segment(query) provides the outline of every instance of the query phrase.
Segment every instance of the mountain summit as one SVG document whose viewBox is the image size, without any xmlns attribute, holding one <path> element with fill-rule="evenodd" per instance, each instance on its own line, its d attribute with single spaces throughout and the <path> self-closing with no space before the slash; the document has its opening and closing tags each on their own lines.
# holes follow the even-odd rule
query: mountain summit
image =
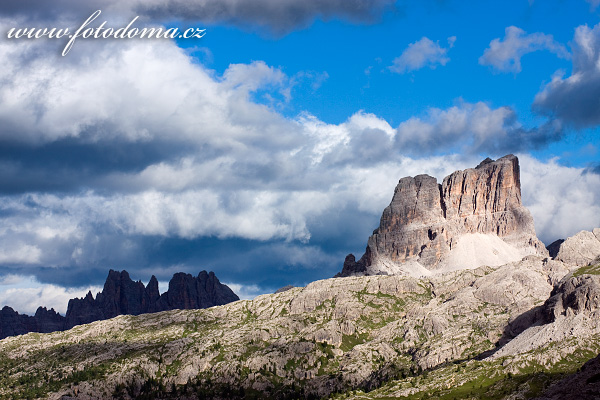
<svg viewBox="0 0 600 400">
<path fill-rule="evenodd" d="M 71 329 L 75 326 L 112 318 L 121 315 L 137 315 L 177 309 L 201 309 L 230 303 L 240 299 L 227 285 L 221 283 L 213 272 L 202 271 L 195 277 L 186 273 L 176 273 L 169 282 L 169 289 L 161 295 L 158 286 L 158 281 L 153 274 L 147 287 L 140 281 L 134 282 L 127 271 L 118 271 L 110 270 L 102 291 L 95 298 L 90 291 L 84 298 L 71 299 L 68 304 L 68 309 L 64 317 L 53 310 L 48 310 L 44 307 L 39 307 L 34 316 L 23 315 L 6 306 L 0 312 L 0 339 L 30 332 L 46 333 Z"/>
<path fill-rule="evenodd" d="M 444 178 L 442 184 L 438 184 L 436 178 L 426 175 L 402 178 L 396 187 L 391 203 L 383 212 L 379 226 L 369 238 L 365 254 L 357 261 L 352 253 L 346 257 L 342 271 L 337 277 L 385 274 L 389 275 L 404 274 L 415 276 L 423 276 L 455 270 L 476 268 L 483 265 L 498 266 L 519 260 L 528 255 L 549 255 L 543 244 L 536 236 L 533 219 L 528 210 L 522 205 L 519 162 L 515 155 L 507 155 L 495 161 L 487 158 L 476 167 L 455 172 Z"/>
</svg>

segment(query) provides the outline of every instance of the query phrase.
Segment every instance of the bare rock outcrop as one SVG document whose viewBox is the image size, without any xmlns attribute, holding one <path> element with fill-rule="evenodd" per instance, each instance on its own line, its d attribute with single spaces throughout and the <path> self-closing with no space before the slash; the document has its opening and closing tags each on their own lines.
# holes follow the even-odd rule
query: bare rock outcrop
<svg viewBox="0 0 600 400">
<path fill-rule="evenodd" d="M 505 329 L 505 337 L 500 342 L 502 346 L 493 356 L 495 358 L 527 352 L 536 348 L 573 337 L 577 337 L 581 339 L 593 337 L 600 334 L 600 275 L 595 271 L 585 270 L 580 268 L 562 278 L 559 283 L 555 285 L 548 299 L 541 305 L 531 309 L 509 323 Z M 568 267 L 567 265 L 558 261 L 548 261 L 552 263 L 560 263 Z"/>
<path fill-rule="evenodd" d="M 396 187 L 392 201 L 382 214 L 380 225 L 369 239 L 365 253 L 357 262 L 352 254 L 347 256 L 340 276 L 388 274 L 407 274 L 418 276 L 458 269 L 475 268 L 484 265 L 497 266 L 516 261 L 527 255 L 548 255 L 545 246 L 537 239 L 531 214 L 521 203 L 520 171 L 518 160 L 514 155 L 508 155 L 495 161 L 487 159 L 475 168 L 455 172 L 445 178 L 440 185 L 434 177 L 426 175 L 402 178 Z"/>
<path fill-rule="evenodd" d="M 580 313 L 585 313 L 590 314 L 594 317 L 600 316 L 600 275 L 583 274 L 578 276 L 567 275 L 552 292 L 550 298 L 545 302 L 544 307 L 545 318 L 547 322 L 554 322 L 560 315 L 565 316 L 576 315 Z"/>
<path fill-rule="evenodd" d="M 580 266 L 584 266 L 599 261 L 600 253 L 600 228 L 596 228 L 592 232 L 586 231 L 582 231 L 571 237 L 565 240 L 561 243 L 555 258 L 568 264 Z"/>
<path fill-rule="evenodd" d="M 564 239 L 558 239 L 556 240 L 546 247 L 549 253 L 550 257 L 555 258 L 557 255 L 560 249 L 561 244 L 566 240 Z"/>
<path fill-rule="evenodd" d="M 352 394 L 351 390 L 372 390 L 391 380 L 399 380 L 402 392 L 373 397 L 363 393 L 355 398 L 407 397 L 446 367 L 449 374 L 438 380 L 445 386 L 461 387 L 474 374 L 483 374 L 478 360 L 497 349 L 496 344 L 504 334 L 506 325 L 528 310 L 544 304 L 555 286 L 570 269 L 562 262 L 538 256 L 529 256 L 517 262 L 501 266 L 449 272 L 419 279 L 408 276 L 366 276 L 316 281 L 309 285 L 204 310 L 181 310 L 135 316 L 121 316 L 74 329 L 64 334 L 32 335 L 0 340 L 0 358 L 12 362 L 0 376 L 0 396 L 25 393 L 26 388 L 18 382 L 36 383 L 76 365 L 77 383 L 53 386 L 47 398 L 60 399 L 62 395 L 83 398 L 112 398 L 126 386 L 124 398 L 197 398 L 204 398 L 248 398 L 248 392 L 263 398 L 322 398 L 337 392 Z M 532 354 L 522 355 L 521 349 L 537 349 L 540 342 L 526 332 L 516 332 L 515 346 L 504 346 L 510 359 L 506 366 L 493 360 L 491 376 L 513 372 L 512 361 L 521 362 Z M 534 353 L 536 366 L 550 360 L 555 363 L 575 350 L 567 348 L 570 332 L 550 353 Z M 575 325 L 573 320 L 548 323 L 546 338 L 556 338 L 549 328 L 565 332 L 564 327 L 576 327 L 576 337 L 594 343 L 584 331 L 591 323 Z M 99 378 L 91 374 L 98 366 L 109 372 Z M 18 380 L 23 374 L 32 380 Z M 586 317 L 585 311 L 575 317 Z"/>
<path fill-rule="evenodd" d="M 152 281 L 157 279 L 153 276 L 147 289 L 141 281 L 135 282 L 131 279 L 127 271 L 119 271 L 110 270 L 102 291 L 94 298 L 90 291 L 84 299 L 73 299 L 69 301 L 66 317 L 66 330 L 74 326 L 100 320 L 112 318 L 119 315 L 136 315 L 149 312 L 150 308 L 150 297 L 158 294 L 158 286 L 152 286 Z M 148 289 L 155 289 L 157 293 L 151 293 Z"/>
</svg>

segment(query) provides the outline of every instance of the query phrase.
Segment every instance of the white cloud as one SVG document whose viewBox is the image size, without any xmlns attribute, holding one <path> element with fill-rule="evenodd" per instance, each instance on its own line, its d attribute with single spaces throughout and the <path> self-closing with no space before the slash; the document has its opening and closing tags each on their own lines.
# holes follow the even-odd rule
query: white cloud
<svg viewBox="0 0 600 400">
<path fill-rule="evenodd" d="M 91 193 L 74 196 L 59 197 L 54 195 L 31 195 L 31 201 L 37 203 L 32 212 L 52 215 L 51 219 L 38 215 L 25 217 L 20 215 L 4 219 L 6 239 L 16 232 L 23 238 L 28 237 L 31 242 L 45 243 L 54 242 L 39 233 L 54 225 L 78 225 L 79 229 L 90 229 L 97 224 L 109 226 L 126 235 L 156 235 L 169 237 L 194 238 L 199 236 L 240 237 L 255 240 L 279 238 L 290 240 L 308 240 L 310 235 L 306 227 L 305 216 L 320 213 L 329 206 L 328 194 L 315 191 L 292 191 L 280 193 L 266 190 L 221 192 L 213 190 L 188 190 L 177 193 L 164 193 L 153 190 L 127 195 L 103 196 Z M 12 243 L 13 253 L 0 249 L 0 260 L 5 263 L 40 262 L 40 249 L 30 245 L 16 246 Z M 57 242 L 84 240 L 84 236 L 78 236 L 74 233 L 71 237 L 57 238 Z M 4 207 L 10 208 L 14 203 L 5 200 Z M 23 219 L 27 220 L 26 226 L 20 225 Z M 22 202 L 22 197 L 15 202 Z"/>
<path fill-rule="evenodd" d="M 420 69 L 426 66 L 434 69 L 439 65 L 445 66 L 450 60 L 447 54 L 448 50 L 453 47 L 456 40 L 455 36 L 447 38 L 448 44 L 448 48 L 441 47 L 439 42 L 434 42 L 428 38 L 424 37 L 408 46 L 401 55 L 393 60 L 393 65 L 389 67 L 392 72 L 403 74 L 404 73 Z"/>
<path fill-rule="evenodd" d="M 242 300 L 251 300 L 260 295 L 267 294 L 263 289 L 256 285 L 246 285 L 234 283 L 228 283 L 222 282 L 226 285 Z"/>
<path fill-rule="evenodd" d="M 413 117 L 398 126 L 398 146 L 413 146 L 426 148 L 439 146 L 459 142 L 459 138 L 469 135 L 472 139 L 475 148 L 491 138 L 495 139 L 506 135 L 507 125 L 515 124 L 514 111 L 507 107 L 494 109 L 482 102 L 474 104 L 462 103 L 445 110 L 434 108 L 428 109 L 426 118 Z"/>
<path fill-rule="evenodd" d="M 523 203 L 528 207 L 534 218 L 537 233 L 539 238 L 548 244 L 557 239 L 566 238 L 582 230 L 590 230 L 600 226 L 600 175 L 586 172 L 585 168 L 576 168 L 561 166 L 556 158 L 545 162 L 540 161 L 527 155 L 520 155 Z"/>
<path fill-rule="evenodd" d="M 231 65 L 222 76 L 196 62 L 172 42 L 109 42 L 96 45 L 94 51 L 82 46 L 66 59 L 46 50 L 35 41 L 12 43 L 0 42 L 0 80 L 7 83 L 0 88 L 0 119 L 6 124 L 0 128 L 2 140 L 43 146 L 68 139 L 74 143 L 118 150 L 121 144 L 135 144 L 151 150 L 177 144 L 166 156 L 135 168 L 102 171 L 89 189 L 49 195 L 43 191 L 0 197 L 0 258 L 7 273 L 18 274 L 33 264 L 47 269 L 119 268 L 121 260 L 135 260 L 134 266 L 164 267 L 145 258 L 144 238 L 238 238 L 256 241 L 285 240 L 283 247 L 269 249 L 288 264 L 307 269 L 312 259 L 334 262 L 310 240 L 318 233 L 324 242 L 342 234 L 327 226 L 330 220 L 346 221 L 349 229 L 356 214 L 366 214 L 376 222 L 400 177 L 425 173 L 441 178 L 456 169 L 476 166 L 482 153 L 499 156 L 510 149 L 523 149 L 547 138 L 523 129 L 511 108 L 461 102 L 447 109 L 430 108 L 423 116 L 411 118 L 395 127 L 379 116 L 360 110 L 340 124 L 329 124 L 307 113 L 291 119 L 255 100 L 256 93 L 265 91 L 286 99 L 293 81 L 284 72 L 259 61 L 246 65 Z M 51 304 L 43 300 L 56 291 L 34 295 L 35 304 Z M 287 245 L 293 241 L 309 242 L 303 250 Z M 433 156 L 441 152 L 451 155 Z"/>
<path fill-rule="evenodd" d="M 0 246 L 0 264 L 35 264 L 40 262 L 41 250 L 36 246 L 17 241 L 10 240 L 8 237 L 6 241 L 5 239 Z"/>
<path fill-rule="evenodd" d="M 564 72 L 558 71 L 551 80 L 535 98 L 533 108 L 539 111 L 557 117 L 578 127 L 594 126 L 600 124 L 600 23 L 591 29 L 586 25 L 577 27 L 572 45 L 573 57 L 573 67 L 571 76 L 564 78 Z"/>
<path fill-rule="evenodd" d="M 536 33 L 528 34 L 523 30 L 515 26 L 510 26 L 505 29 L 505 37 L 502 39 L 498 38 L 494 39 L 490 42 L 489 48 L 485 49 L 484 53 L 479 59 L 479 64 L 491 66 L 499 71 L 517 73 L 521 71 L 521 59 L 524 55 L 541 50 L 547 50 L 562 58 L 569 58 L 570 54 L 562 44 L 556 42 L 551 34 Z"/>
<path fill-rule="evenodd" d="M 197 146 L 210 145 L 220 148 L 229 148 L 254 139 L 256 133 L 272 133 L 290 130 L 290 125 L 267 107 L 248 100 L 250 92 L 260 88 L 274 87 L 280 92 L 284 77 L 283 73 L 259 61 L 245 66 L 232 65 L 224 74 L 222 79 L 215 79 L 212 72 L 192 62 L 186 53 L 171 42 L 161 41 L 130 43 L 114 42 L 84 50 L 80 48 L 80 59 L 65 60 L 55 53 L 29 58 L 28 51 L 46 52 L 41 43 L 4 41 L 0 46 L 0 80 L 4 83 L 0 89 L 0 96 L 3 100 L 0 113 L 4 126 L 0 131 L 0 137 L 38 143 L 49 142 L 72 136 L 90 142 L 113 140 L 136 142 L 159 140 L 190 143 Z M 87 61 L 95 64 L 93 69 L 86 67 Z"/>
<path fill-rule="evenodd" d="M 22 277 L 13 285 L 16 287 L 4 287 L 0 294 L 0 304 L 9 306 L 20 313 L 33 315 L 39 306 L 43 306 L 49 309 L 52 308 L 64 316 L 67 310 L 69 300 L 76 297 L 84 297 L 90 290 L 94 295 L 103 289 L 101 287 L 91 286 L 83 288 L 69 289 L 49 284 L 40 284 L 35 278 L 31 277 L 24 278 Z"/>
<path fill-rule="evenodd" d="M 23 282 L 24 278 L 24 277 L 19 275 L 13 274 L 9 274 L 2 277 L 0 277 L 0 286 L 13 286 Z"/>
</svg>

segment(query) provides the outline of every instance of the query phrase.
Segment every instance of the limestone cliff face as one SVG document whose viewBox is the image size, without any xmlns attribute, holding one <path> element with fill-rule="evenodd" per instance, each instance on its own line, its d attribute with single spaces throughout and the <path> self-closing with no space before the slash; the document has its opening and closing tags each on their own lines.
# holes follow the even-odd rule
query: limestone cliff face
<svg viewBox="0 0 600 400">
<path fill-rule="evenodd" d="M 548 255 L 544 245 L 537 239 L 532 218 L 528 210 L 521 203 L 520 173 L 518 159 L 513 155 L 508 155 L 495 161 L 487 159 L 475 168 L 455 172 L 445 178 L 440 185 L 434 177 L 426 175 L 402 178 L 397 185 L 390 205 L 384 210 L 379 226 L 369 239 L 365 255 L 358 261 L 354 261 L 354 256 L 350 255 L 346 258 L 341 276 L 382 273 L 386 274 L 407 273 L 414 275 L 426 275 L 433 270 L 472 268 L 482 265 L 498 265 L 517 260 L 528 254 Z"/>
</svg>

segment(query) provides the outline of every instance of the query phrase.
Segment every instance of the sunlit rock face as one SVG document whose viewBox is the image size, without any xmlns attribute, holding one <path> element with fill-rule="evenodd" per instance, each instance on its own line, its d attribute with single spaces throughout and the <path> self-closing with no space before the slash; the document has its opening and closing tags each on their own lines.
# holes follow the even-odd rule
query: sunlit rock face
<svg viewBox="0 0 600 400">
<path fill-rule="evenodd" d="M 544 245 L 537 239 L 532 216 L 521 202 L 520 172 L 518 158 L 512 154 L 494 161 L 488 158 L 476 167 L 452 173 L 439 184 L 435 178 L 425 175 L 401 178 L 396 188 L 391 203 L 383 212 L 379 226 L 369 238 L 365 254 L 356 262 L 352 254 L 345 259 L 343 271 L 338 276 L 389 274 L 429 275 L 436 272 L 478 267 L 483 265 L 496 266 L 519 260 L 524 256 L 532 254 L 548 255 Z"/>
</svg>

